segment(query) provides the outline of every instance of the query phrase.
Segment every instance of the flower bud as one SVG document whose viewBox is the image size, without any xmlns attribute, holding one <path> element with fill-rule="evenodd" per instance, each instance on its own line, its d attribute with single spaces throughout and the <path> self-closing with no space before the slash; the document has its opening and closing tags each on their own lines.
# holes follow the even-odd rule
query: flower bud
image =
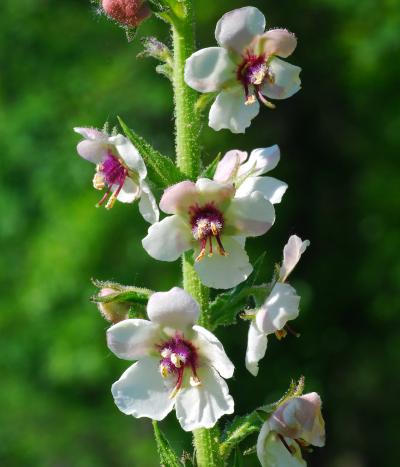
<svg viewBox="0 0 400 467">
<path fill-rule="evenodd" d="M 314 392 L 299 397 L 295 397 L 289 400 L 282 405 L 274 412 L 269 421 L 269 425 L 270 429 L 285 437 L 293 439 L 301 439 L 310 444 L 320 447 L 324 446 L 325 442 L 325 424 L 321 412 L 321 401 L 320 396 Z"/>
<path fill-rule="evenodd" d="M 128 318 L 129 316 L 129 310 L 130 306 L 129 303 L 120 302 L 114 301 L 108 302 L 97 302 L 97 305 L 103 317 L 108 321 L 115 324 Z M 99 297 L 105 297 L 116 293 L 119 291 L 108 287 L 105 287 L 100 290 L 98 294 Z"/>
<path fill-rule="evenodd" d="M 102 0 L 102 5 L 103 9 L 108 16 L 123 25 L 132 27 L 136 27 L 144 20 L 151 15 L 151 11 L 148 5 L 142 0 Z"/>
</svg>

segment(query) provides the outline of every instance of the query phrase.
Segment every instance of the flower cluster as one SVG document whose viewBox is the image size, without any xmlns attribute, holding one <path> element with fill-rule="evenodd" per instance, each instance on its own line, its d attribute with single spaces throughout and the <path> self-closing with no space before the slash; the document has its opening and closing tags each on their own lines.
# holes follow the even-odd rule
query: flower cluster
<svg viewBox="0 0 400 467">
<path fill-rule="evenodd" d="M 143 248 L 153 259 L 171 262 L 183 257 L 185 290 L 175 287 L 166 292 L 156 292 L 134 286 L 123 286 L 109 282 L 94 282 L 100 289 L 94 299 L 103 317 L 112 325 L 107 331 L 107 347 L 119 358 L 134 362 L 111 387 L 116 406 L 126 415 L 162 420 L 173 410 L 184 431 L 212 428 L 222 416 L 234 413 L 234 402 L 225 380 L 233 376 L 234 366 L 217 337 L 212 333 L 219 325 L 236 323 L 237 314 L 250 322 L 244 363 L 250 373 L 257 377 L 260 361 L 265 355 L 269 336 L 273 334 L 280 340 L 289 332 L 296 335 L 288 323 L 299 315 L 300 296 L 286 281 L 310 242 L 292 234 L 283 250 L 283 259 L 269 284 L 257 284 L 255 274 L 247 281 L 254 267 L 246 251 L 247 238 L 264 236 L 276 222 L 275 205 L 281 203 L 288 186 L 285 182 L 265 174 L 276 168 L 281 158 L 278 145 L 256 148 L 249 153 L 234 148 L 212 164 L 200 175 L 173 163 L 120 121 L 124 135 L 82 126 L 74 129 L 83 138 L 77 145 L 78 155 L 96 165 L 93 187 L 104 192 L 96 205 L 111 209 L 117 201 L 130 204 L 137 201 L 139 212 L 150 225 L 142 241 Z M 300 89 L 300 68 L 284 61 L 296 48 L 297 38 L 286 29 L 265 29 L 266 17 L 255 7 L 245 7 L 226 13 L 217 23 L 215 34 L 218 46 L 199 50 L 183 61 L 185 36 L 180 37 L 181 53 L 172 54 L 168 47 L 152 37 L 145 42 L 146 54 L 164 62 L 156 68 L 173 81 L 176 94 L 185 83 L 195 90 L 216 97 L 209 111 L 209 126 L 215 130 L 228 129 L 234 133 L 244 133 L 262 105 L 272 108 L 276 106 L 270 101 L 288 98 Z M 321 413 L 321 399 L 317 393 L 302 394 L 303 386 L 273 405 L 263 420 L 257 414 L 260 431 L 257 444 L 257 454 L 262 467 L 305 466 L 301 453 L 311 445 L 323 447 L 325 440 L 324 422 Z M 145 0 L 101 0 L 103 12 L 128 29 L 137 27 L 151 12 Z M 184 23 L 190 12 L 185 7 L 185 1 L 160 0 L 150 2 L 158 15 L 171 24 L 175 34 L 190 31 Z M 176 99 L 176 106 L 181 105 L 179 115 L 188 113 L 185 130 L 201 121 L 193 102 L 182 104 L 184 93 Z M 208 305 L 208 288 L 233 290 L 222 293 L 214 292 L 216 299 Z M 241 442 L 249 425 L 246 420 L 241 428 Z M 235 443 L 231 440 L 226 442 L 230 451 Z M 213 467 L 203 461 L 198 467 Z M 165 215 L 160 221 L 160 211 Z"/>
</svg>

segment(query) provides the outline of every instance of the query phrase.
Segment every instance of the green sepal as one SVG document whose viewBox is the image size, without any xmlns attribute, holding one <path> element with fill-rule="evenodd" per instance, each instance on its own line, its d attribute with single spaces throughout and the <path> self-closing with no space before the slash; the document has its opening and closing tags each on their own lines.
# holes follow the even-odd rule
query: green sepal
<svg viewBox="0 0 400 467">
<path fill-rule="evenodd" d="M 199 113 L 203 113 L 208 107 L 211 103 L 216 97 L 218 93 L 216 92 L 211 92 L 209 93 L 205 93 L 200 95 L 196 102 L 194 107 L 196 112 Z"/>
<path fill-rule="evenodd" d="M 200 176 L 200 178 L 204 178 L 211 179 L 213 178 L 219 162 L 221 158 L 221 153 L 219 153 L 214 159 L 203 171 Z"/>
<path fill-rule="evenodd" d="M 148 173 L 148 178 L 159 188 L 164 189 L 187 178 L 181 172 L 171 159 L 161 154 L 146 141 L 130 129 L 120 117 L 118 117 L 119 122 L 126 136 L 138 150 L 146 165 Z"/>
<path fill-rule="evenodd" d="M 153 426 L 155 439 L 156 440 L 157 448 L 160 460 L 160 467 L 182 467 L 182 464 L 179 459 L 177 455 L 171 447 L 168 441 L 165 436 L 159 428 L 157 421 L 152 421 Z"/>
<path fill-rule="evenodd" d="M 282 405 L 292 398 L 301 396 L 304 390 L 305 379 L 304 376 L 301 376 L 298 382 L 292 380 L 288 389 L 284 395 L 277 401 L 273 403 L 264 405 L 256 409 L 260 417 L 264 417 L 266 419 L 280 406 Z"/>
<path fill-rule="evenodd" d="M 135 27 L 123 25 L 124 26 L 120 26 L 124 29 L 126 36 L 128 42 L 132 42 L 135 38 L 137 34 L 138 27 Z"/>
<path fill-rule="evenodd" d="M 166 63 L 165 64 L 161 64 L 157 65 L 155 69 L 157 73 L 162 75 L 169 79 L 171 82 L 172 80 L 172 78 L 173 70 L 170 64 Z"/>
<path fill-rule="evenodd" d="M 100 289 L 105 288 L 109 288 L 115 290 L 115 293 L 104 296 L 95 295 L 91 297 L 91 301 L 98 303 L 123 302 L 127 303 L 134 304 L 146 305 L 150 296 L 154 292 L 148 289 L 131 286 L 126 286 L 110 281 L 100 281 L 93 279 L 92 281 L 94 285 Z"/>
<path fill-rule="evenodd" d="M 257 410 L 256 410 L 245 416 L 236 416 L 228 426 L 227 426 L 222 435 L 222 441 L 220 445 L 220 453 L 223 458 L 227 459 L 235 447 L 242 441 L 250 435 L 256 432 L 259 432 L 264 422 L 263 418 L 259 414 Z"/>
</svg>

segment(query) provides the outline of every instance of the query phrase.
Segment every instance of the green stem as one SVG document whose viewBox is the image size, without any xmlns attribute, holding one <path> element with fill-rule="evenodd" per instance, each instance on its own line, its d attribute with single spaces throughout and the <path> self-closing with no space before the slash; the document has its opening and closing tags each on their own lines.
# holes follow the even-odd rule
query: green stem
<svg viewBox="0 0 400 467">
<path fill-rule="evenodd" d="M 176 149 L 176 162 L 181 171 L 189 178 L 195 180 L 200 172 L 201 164 L 199 138 L 200 130 L 200 119 L 198 114 L 195 110 L 195 105 L 197 98 L 197 93 L 186 85 L 184 81 L 184 68 L 186 59 L 195 51 L 194 16 L 192 0 L 182 0 L 180 3 L 181 9 L 174 12 L 171 17 L 173 41 L 173 81 L 175 113 Z M 193 432 L 193 439 L 198 467 L 219 467 L 224 464 L 219 453 L 219 432 L 217 427 L 210 429 L 200 429 Z M 201 308 L 201 314 L 199 324 L 209 328 L 209 290 L 201 284 L 200 280 L 194 268 L 192 256 L 189 252 L 183 256 L 182 268 L 184 288 L 197 300 Z"/>
</svg>

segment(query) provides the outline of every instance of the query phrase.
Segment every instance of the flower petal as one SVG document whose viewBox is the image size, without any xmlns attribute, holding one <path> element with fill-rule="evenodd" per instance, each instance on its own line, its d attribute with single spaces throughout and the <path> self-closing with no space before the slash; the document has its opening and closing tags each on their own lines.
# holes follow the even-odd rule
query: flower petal
<svg viewBox="0 0 400 467">
<path fill-rule="evenodd" d="M 234 409 L 234 402 L 232 398 L 229 394 L 229 390 L 227 384 L 217 371 L 210 367 L 203 367 L 198 370 L 198 376 L 202 384 L 193 387 L 189 385 L 181 389 L 176 398 L 176 414 L 179 422 L 185 431 L 191 431 L 201 428 L 212 428 L 221 416 L 233 413 Z"/>
<path fill-rule="evenodd" d="M 293 454 L 291 454 L 281 441 L 276 433 L 270 430 L 267 422 L 265 422 L 261 430 L 257 442 L 257 455 L 262 467 L 302 467 L 306 466 L 306 462 L 302 458 L 300 449 L 297 443 L 289 438 L 285 438 L 286 444 L 293 450 Z"/>
<path fill-rule="evenodd" d="M 269 64 L 269 69 L 274 81 L 272 84 L 270 81 L 266 80 L 261 91 L 268 97 L 274 99 L 285 99 L 293 95 L 301 89 L 301 83 L 299 75 L 301 71 L 301 68 L 274 57 Z"/>
<path fill-rule="evenodd" d="M 144 162 L 137 149 L 132 144 L 129 139 L 120 134 L 109 138 L 109 143 L 115 146 L 120 156 L 124 161 L 129 168 L 134 171 L 138 173 L 141 179 L 145 178 L 147 174 L 147 170 Z"/>
<path fill-rule="evenodd" d="M 182 218 L 177 215 L 173 215 L 167 217 L 162 220 L 151 225 L 148 230 L 148 234 L 142 241 L 142 245 L 149 255 L 158 260 L 167 261 L 174 261 L 179 258 L 182 253 L 192 248 L 192 243 L 193 239 L 189 226 Z"/>
<path fill-rule="evenodd" d="M 129 360 L 136 360 L 148 355 L 151 351 L 155 349 L 155 345 L 159 337 L 159 327 L 146 320 L 140 319 L 127 319 L 110 327 L 107 331 L 107 344 L 110 350 L 119 358 Z"/>
<path fill-rule="evenodd" d="M 130 177 L 126 177 L 124 183 L 120 192 L 117 197 L 118 201 L 125 203 L 131 203 L 137 199 L 140 195 L 140 188 Z M 118 189 L 118 185 L 113 185 L 112 188 L 113 191 Z"/>
<path fill-rule="evenodd" d="M 265 303 L 258 311 L 256 315 L 256 322 L 259 329 L 267 334 L 270 334 L 283 329 L 287 322 L 287 321 L 295 319 L 299 313 L 300 296 L 296 295 L 296 290 L 288 284 L 276 283 Z"/>
<path fill-rule="evenodd" d="M 265 355 L 267 347 L 267 337 L 265 333 L 259 330 L 255 322 L 252 321 L 249 328 L 247 346 L 245 361 L 246 368 L 253 376 L 257 376 L 259 370 L 258 363 Z"/>
<path fill-rule="evenodd" d="M 180 288 L 175 287 L 166 292 L 158 292 L 151 295 L 148 302 L 147 309 L 147 314 L 152 322 L 175 329 L 183 329 L 194 324 L 197 320 L 200 313 L 199 306 L 198 304 L 187 292 Z"/>
<path fill-rule="evenodd" d="M 272 177 L 248 177 L 239 187 L 236 192 L 235 198 L 240 198 L 245 197 L 250 195 L 256 191 L 261 192 L 266 200 L 273 204 L 280 203 L 288 187 L 286 183 Z"/>
<path fill-rule="evenodd" d="M 217 166 L 213 179 L 218 182 L 223 183 L 230 181 L 234 181 L 239 168 L 242 163 L 246 160 L 247 156 L 247 152 L 236 150 L 229 150 L 220 161 Z"/>
<path fill-rule="evenodd" d="M 106 142 L 102 141 L 86 140 L 82 140 L 84 141 L 79 142 L 77 146 L 77 151 L 80 156 L 85 159 L 95 164 L 98 164 L 102 162 L 109 152 L 109 147 Z"/>
<path fill-rule="evenodd" d="M 103 139 L 106 140 L 108 139 L 108 135 L 107 135 L 101 131 L 95 128 L 85 127 L 76 127 L 75 126 L 74 131 L 82 136 L 86 139 L 95 140 Z"/>
<path fill-rule="evenodd" d="M 291 55 L 295 49 L 297 45 L 297 39 L 295 35 L 286 29 L 276 28 L 278 29 L 272 29 L 266 32 L 262 35 L 260 39 L 263 43 L 263 51 L 266 56 L 276 55 L 280 57 L 285 58 Z"/>
<path fill-rule="evenodd" d="M 234 88 L 220 92 L 210 108 L 209 119 L 209 126 L 215 130 L 228 129 L 233 133 L 244 133 L 246 129 L 250 126 L 252 120 L 259 112 L 260 107 L 258 101 L 257 101 L 250 105 L 245 105 L 245 95 L 242 87 L 234 87 Z"/>
<path fill-rule="evenodd" d="M 279 162 L 280 158 L 280 150 L 278 145 L 274 145 L 266 148 L 261 148 L 253 150 L 250 155 L 248 160 L 243 164 L 239 167 L 238 173 L 238 177 L 250 176 L 254 176 L 261 175 L 275 168 Z"/>
<path fill-rule="evenodd" d="M 194 182 L 186 180 L 173 185 L 169 187 L 165 190 L 163 195 L 160 201 L 160 209 L 168 214 L 187 213 L 189 209 L 189 207 L 195 203 L 197 199 L 197 192 L 196 185 Z"/>
<path fill-rule="evenodd" d="M 234 238 L 226 236 L 222 240 L 225 251 L 229 254 L 226 256 L 221 256 L 215 253 L 212 257 L 206 256 L 200 261 L 196 262 L 194 268 L 199 275 L 201 281 L 204 285 L 218 289 L 226 289 L 234 287 L 245 280 L 251 273 L 253 269 L 251 265 L 247 254 L 244 249 Z"/>
<path fill-rule="evenodd" d="M 234 372 L 234 366 L 226 354 L 222 344 L 215 335 L 201 326 L 195 325 L 192 329 L 198 334 L 192 339 L 197 340 L 197 346 L 200 350 L 201 355 L 207 359 L 209 365 L 215 368 L 223 378 L 227 379 L 232 377 Z"/>
<path fill-rule="evenodd" d="M 240 54 L 243 52 L 246 47 L 251 43 L 255 36 L 262 34 L 265 29 L 265 18 L 261 11 L 254 7 L 249 6 L 233 10 L 223 15 L 216 25 L 215 37 L 219 45 L 235 51 Z"/>
<path fill-rule="evenodd" d="M 154 420 L 162 420 L 173 408 L 175 402 L 174 399 L 169 398 L 170 390 L 166 385 L 159 371 L 159 362 L 157 358 L 145 358 L 130 366 L 123 374 L 119 380 L 112 385 L 112 393 L 116 404 L 119 409 L 127 415 L 131 415 L 137 418 L 148 417 Z"/>
<path fill-rule="evenodd" d="M 139 204 L 139 210 L 144 219 L 149 223 L 153 224 L 159 220 L 159 211 L 156 200 L 154 196 L 146 182 L 142 181 L 141 186 L 141 198 Z"/>
<path fill-rule="evenodd" d="M 186 61 L 184 78 L 186 83 L 192 88 L 200 92 L 212 92 L 220 90 L 226 82 L 235 77 L 235 70 L 236 66 L 230 58 L 229 52 L 225 49 L 220 47 L 211 47 L 199 50 L 193 54 Z"/>
<path fill-rule="evenodd" d="M 256 191 L 245 197 L 237 198 L 233 200 L 225 214 L 226 229 L 231 233 L 235 235 L 254 236 L 259 236 L 265 234 L 271 227 L 274 223 L 275 219 L 275 211 L 273 205 L 267 200 L 266 200 L 261 192 Z"/>
<path fill-rule="evenodd" d="M 235 186 L 231 183 L 220 183 L 216 181 L 204 178 L 199 178 L 196 182 L 196 188 L 198 193 L 197 204 L 202 205 L 209 203 L 213 203 L 218 206 L 222 203 L 229 202 L 233 197 L 235 193 Z"/>
<path fill-rule="evenodd" d="M 280 281 L 285 282 L 287 278 L 300 260 L 302 254 L 310 244 L 309 240 L 302 241 L 301 238 L 296 235 L 292 235 L 289 239 L 283 250 L 283 259 L 282 264 L 280 270 Z"/>
</svg>

